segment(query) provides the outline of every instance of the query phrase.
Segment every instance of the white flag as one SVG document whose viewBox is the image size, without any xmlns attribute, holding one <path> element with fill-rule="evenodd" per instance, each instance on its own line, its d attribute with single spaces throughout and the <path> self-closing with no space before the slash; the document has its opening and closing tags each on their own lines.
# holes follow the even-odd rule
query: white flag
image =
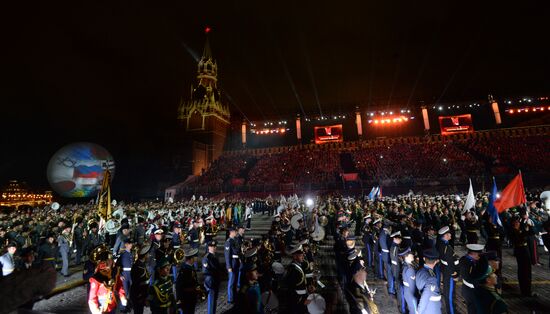
<svg viewBox="0 0 550 314">
<path fill-rule="evenodd" d="M 470 182 L 469 191 L 464 206 L 463 211 L 469 210 L 475 207 L 475 198 L 472 185 L 471 179 L 470 178 Z"/>
</svg>

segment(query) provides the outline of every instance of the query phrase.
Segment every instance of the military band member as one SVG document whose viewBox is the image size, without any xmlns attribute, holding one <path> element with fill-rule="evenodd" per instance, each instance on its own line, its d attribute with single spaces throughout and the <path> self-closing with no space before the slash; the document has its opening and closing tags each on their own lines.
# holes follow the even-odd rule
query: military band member
<svg viewBox="0 0 550 314">
<path fill-rule="evenodd" d="M 243 284 L 238 293 L 235 311 L 236 313 L 251 314 L 264 314 L 264 307 L 262 303 L 260 287 L 258 281 L 258 274 L 256 264 L 252 263 L 246 263 L 243 269 Z"/>
<path fill-rule="evenodd" d="M 205 243 L 209 243 L 213 240 L 215 235 L 214 232 L 212 222 L 213 216 L 210 216 L 206 218 L 205 240 Z M 206 252 L 208 252 L 208 247 L 206 247 Z"/>
<path fill-rule="evenodd" d="M 38 263 L 43 264 L 48 264 L 55 268 L 56 247 L 54 243 L 55 239 L 55 235 L 51 232 L 46 235 L 46 238 L 42 244 L 38 249 Z"/>
<path fill-rule="evenodd" d="M 508 308 L 506 304 L 500 295 L 496 292 L 497 276 L 492 267 L 488 266 L 481 276 L 477 280 L 480 288 L 476 289 L 477 301 L 477 309 L 478 313 L 491 314 L 499 314 L 508 313 Z"/>
<path fill-rule="evenodd" d="M 418 306 L 418 314 L 441 314 L 441 303 L 440 284 L 437 279 L 434 269 L 439 260 L 438 258 L 438 254 L 435 250 L 432 249 L 423 251 L 424 261 L 424 266 L 416 272 L 416 286 L 421 295 Z"/>
<path fill-rule="evenodd" d="M 115 256 L 119 256 L 121 252 L 124 248 L 124 244 L 125 242 L 129 237 L 130 232 L 128 224 L 123 224 L 121 227 L 121 231 L 116 240 L 115 244 L 113 248 L 113 255 Z"/>
<path fill-rule="evenodd" d="M 85 236 L 84 235 L 85 232 L 83 223 L 82 219 L 77 222 L 77 226 L 74 229 L 74 236 L 73 234 L 74 243 L 73 245 L 75 253 L 75 264 L 78 265 L 81 263 L 81 260 L 83 252 Z"/>
<path fill-rule="evenodd" d="M 443 281 L 443 294 L 445 301 L 447 314 L 452 314 L 456 313 L 454 292 L 455 290 L 455 281 L 458 276 L 458 266 L 459 262 L 458 257 L 454 254 L 454 250 L 450 242 L 452 237 L 450 228 L 446 226 L 441 228 L 438 232 L 441 240 L 437 243 L 437 247 L 441 264 L 441 270 Z"/>
<path fill-rule="evenodd" d="M 345 293 L 347 301 L 348 301 L 350 314 L 363 314 L 378 313 L 378 309 L 373 299 L 375 291 L 370 289 L 369 288 L 366 281 L 367 277 L 367 272 L 362 262 L 358 259 L 352 264 L 351 269 L 352 279 L 345 288 Z"/>
<path fill-rule="evenodd" d="M 197 250 L 200 246 L 199 233 L 199 221 L 196 219 L 192 221 L 193 227 L 189 230 L 188 235 L 189 245 L 190 243 L 191 248 L 196 248 Z"/>
<path fill-rule="evenodd" d="M 297 245 L 289 251 L 293 259 L 291 263 L 287 268 L 287 273 L 285 279 L 288 289 L 288 308 L 290 313 L 306 313 L 305 301 L 307 297 L 306 282 L 305 274 L 302 268 L 302 264 L 304 260 L 304 253 L 301 245 Z"/>
<path fill-rule="evenodd" d="M 99 235 L 97 222 L 95 222 L 95 221 L 90 223 L 89 227 L 90 231 L 86 239 L 85 243 L 86 249 L 84 250 L 86 255 L 89 255 L 92 250 L 104 242 L 103 236 Z"/>
<path fill-rule="evenodd" d="M 485 245 L 475 244 L 467 244 L 468 254 L 460 258 L 459 265 L 459 271 L 463 281 L 462 290 L 462 295 L 466 303 L 468 314 L 477 314 L 476 305 L 476 288 L 475 275 L 480 272 L 479 269 L 484 269 L 488 263 L 486 259 L 481 257 L 481 253 Z"/>
<path fill-rule="evenodd" d="M 528 246 L 528 242 L 529 232 L 524 225 L 522 226 L 519 219 L 515 218 L 512 222 L 512 227 L 510 231 L 510 239 L 513 245 L 514 255 L 517 262 L 517 275 L 522 296 L 531 296 L 531 289 L 532 271 L 531 267 L 530 254 Z"/>
<path fill-rule="evenodd" d="M 477 234 L 480 228 L 480 224 L 477 216 L 474 212 L 468 211 L 465 215 L 465 219 L 464 223 L 466 231 L 466 240 L 468 244 L 476 244 L 478 241 L 478 234 Z"/>
<path fill-rule="evenodd" d="M 194 266 L 199 249 L 190 247 L 184 251 L 184 262 L 181 267 L 176 282 L 176 293 L 178 308 L 182 310 L 183 314 L 187 314 L 194 313 L 197 302 L 198 293 L 200 288 L 196 272 Z"/>
<path fill-rule="evenodd" d="M 70 246 L 69 244 L 71 227 L 72 226 L 66 225 L 63 230 L 61 235 L 59 235 L 57 240 L 58 244 L 59 252 L 61 256 L 62 260 L 62 265 L 61 274 L 66 277 L 70 276 L 69 275 L 69 264 Z"/>
<path fill-rule="evenodd" d="M 90 290 L 88 298 L 88 304 L 92 314 L 116 313 L 117 307 L 117 293 L 123 307 L 127 305 L 127 299 L 120 278 L 116 276 L 113 279 L 113 273 L 112 269 L 113 265 L 113 261 L 109 255 L 109 251 L 106 249 L 97 256 L 98 263 L 94 275 L 89 279 L 90 285 Z"/>
<path fill-rule="evenodd" d="M 203 257 L 202 262 L 204 277 L 204 286 L 208 294 L 207 304 L 208 308 L 208 314 L 215 314 L 219 290 L 219 287 L 221 280 L 222 269 L 220 264 L 216 255 L 216 251 L 217 241 L 211 241 L 207 243 L 208 253 Z"/>
<path fill-rule="evenodd" d="M 418 300 L 416 294 L 416 266 L 414 253 L 409 246 L 399 253 L 399 255 L 403 260 L 402 281 L 403 279 L 403 294 L 408 311 L 409 314 L 413 314 L 417 313 L 418 307 Z"/>
<path fill-rule="evenodd" d="M 173 250 L 174 249 L 179 249 L 181 246 L 182 245 L 181 240 L 182 224 L 181 226 L 180 222 L 176 221 L 173 226 L 173 230 L 171 242 Z"/>
<path fill-rule="evenodd" d="M 239 251 L 237 243 L 235 238 L 236 236 L 236 231 L 233 227 L 229 227 L 228 230 L 229 234 L 229 238 L 226 240 L 224 248 L 225 250 L 224 252 L 226 268 L 228 272 L 228 286 L 227 290 L 228 296 L 228 303 L 234 303 L 234 297 L 236 292 L 237 282 L 240 265 L 239 255 Z"/>
<path fill-rule="evenodd" d="M 390 232 L 387 225 L 385 225 L 380 232 L 379 239 L 379 244 L 381 252 L 382 260 L 385 270 L 386 278 L 388 285 L 388 293 L 394 295 L 396 294 L 395 290 L 393 274 L 391 270 L 391 266 L 389 246 L 390 242 L 389 241 Z"/>
<path fill-rule="evenodd" d="M 160 259 L 157 264 L 157 276 L 152 284 L 149 288 L 149 301 L 152 314 L 169 314 L 173 313 L 174 306 L 176 302 L 173 292 L 173 285 L 169 275 L 170 275 L 171 263 L 165 259 Z M 185 313 L 194 313 L 192 312 L 182 312 Z"/>
<path fill-rule="evenodd" d="M 117 261 L 118 265 L 121 269 L 120 270 L 120 277 L 122 281 L 124 290 L 126 296 L 130 296 L 131 277 L 131 273 L 133 262 L 133 255 L 132 251 L 133 243 L 129 237 L 124 240 L 124 250 L 121 254 Z"/>
<path fill-rule="evenodd" d="M 144 309 L 148 297 L 148 293 L 150 276 L 146 262 L 147 256 L 151 248 L 149 243 L 141 248 L 138 254 L 138 258 L 132 266 L 130 275 L 131 279 L 130 295 L 130 299 L 132 303 L 133 310 L 135 314 L 143 314 Z"/>
<path fill-rule="evenodd" d="M 372 228 L 371 229 L 370 223 L 372 219 L 370 214 L 368 214 L 364 217 L 365 221 L 363 229 L 363 238 L 362 238 L 364 246 L 364 251 L 362 255 L 366 257 L 367 267 L 372 269 L 373 265 L 373 251 L 375 240 L 374 240 Z"/>
<path fill-rule="evenodd" d="M 403 287 L 403 282 L 401 278 L 401 261 L 399 257 L 400 244 L 402 243 L 401 231 L 398 231 L 391 234 L 392 242 L 390 249 L 391 272 L 394 279 L 393 286 L 396 292 L 398 308 L 401 313 L 405 313 L 405 305 L 403 292 L 402 285 Z"/>
<path fill-rule="evenodd" d="M 12 241 L 8 243 L 7 247 L 7 251 L 4 255 L 0 256 L 0 263 L 2 266 L 2 276 L 4 277 L 8 276 L 14 272 L 16 265 L 15 259 L 14 255 L 17 250 L 17 244 Z"/>
</svg>

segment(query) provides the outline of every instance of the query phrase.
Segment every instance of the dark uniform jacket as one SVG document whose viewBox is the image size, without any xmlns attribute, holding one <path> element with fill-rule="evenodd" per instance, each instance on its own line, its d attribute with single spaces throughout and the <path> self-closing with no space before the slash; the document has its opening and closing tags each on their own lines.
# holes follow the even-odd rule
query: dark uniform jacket
<svg viewBox="0 0 550 314">
<path fill-rule="evenodd" d="M 368 292 L 366 288 L 359 285 L 354 281 L 351 281 L 347 286 L 345 290 L 345 294 L 349 305 L 350 314 L 362 314 L 366 311 L 371 314 L 371 310 L 369 306 L 371 302 L 369 298 Z"/>
<path fill-rule="evenodd" d="M 222 269 L 219 262 L 217 258 L 214 254 L 208 253 L 202 259 L 203 272 L 205 277 L 204 282 L 205 287 L 209 289 L 217 289 L 221 281 L 221 277 Z"/>
<path fill-rule="evenodd" d="M 137 260 L 132 267 L 131 274 L 131 281 L 130 296 L 134 303 L 144 304 L 146 300 L 149 286 L 150 275 L 147 269 L 147 265 L 143 262 L 141 260 Z"/>
<path fill-rule="evenodd" d="M 497 314 L 508 313 L 508 308 L 506 304 L 503 300 L 501 296 L 492 288 L 482 286 L 476 291 L 477 301 L 478 299 L 477 309 L 478 313 L 489 314 Z"/>
</svg>

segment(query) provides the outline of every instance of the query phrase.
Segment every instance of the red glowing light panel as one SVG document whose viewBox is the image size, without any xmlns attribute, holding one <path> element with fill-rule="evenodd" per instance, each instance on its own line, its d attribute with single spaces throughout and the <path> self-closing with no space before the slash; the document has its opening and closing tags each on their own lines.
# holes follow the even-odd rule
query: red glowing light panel
<svg viewBox="0 0 550 314">
<path fill-rule="evenodd" d="M 343 142 L 343 132 L 342 123 L 337 125 L 325 126 L 314 126 L 315 142 L 316 144 L 320 144 L 334 142 Z"/>
<path fill-rule="evenodd" d="M 441 135 L 447 135 L 459 133 L 468 133 L 474 131 L 471 114 L 463 114 L 465 115 L 451 116 L 439 116 L 439 122 L 441 130 Z"/>
</svg>

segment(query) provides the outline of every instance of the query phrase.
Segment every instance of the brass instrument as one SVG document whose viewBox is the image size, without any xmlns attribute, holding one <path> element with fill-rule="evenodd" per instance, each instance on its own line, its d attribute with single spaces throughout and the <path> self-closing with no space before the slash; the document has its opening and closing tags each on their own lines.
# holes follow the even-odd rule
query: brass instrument
<svg viewBox="0 0 550 314">
<path fill-rule="evenodd" d="M 252 242 L 249 240 L 244 240 L 241 246 L 241 252 L 243 256 L 244 256 L 247 250 L 251 248 L 252 248 Z"/>
<path fill-rule="evenodd" d="M 184 251 L 182 248 L 177 248 L 179 249 L 175 249 L 173 253 L 173 258 L 176 264 L 180 264 L 184 259 L 185 256 Z"/>
<path fill-rule="evenodd" d="M 112 256 L 111 251 L 107 245 L 105 244 L 101 244 L 92 250 L 89 257 L 90 261 L 95 265 L 97 265 L 100 261 L 105 260 L 111 257 Z"/>
<path fill-rule="evenodd" d="M 320 216 L 318 220 L 319 220 L 319 224 L 323 227 L 326 227 L 324 226 L 328 225 L 328 219 L 327 217 L 323 215 L 324 216 Z"/>
<path fill-rule="evenodd" d="M 212 226 L 212 232 L 214 236 L 214 238 L 217 234 L 219 230 L 219 225 L 217 224 L 213 225 Z"/>
</svg>

